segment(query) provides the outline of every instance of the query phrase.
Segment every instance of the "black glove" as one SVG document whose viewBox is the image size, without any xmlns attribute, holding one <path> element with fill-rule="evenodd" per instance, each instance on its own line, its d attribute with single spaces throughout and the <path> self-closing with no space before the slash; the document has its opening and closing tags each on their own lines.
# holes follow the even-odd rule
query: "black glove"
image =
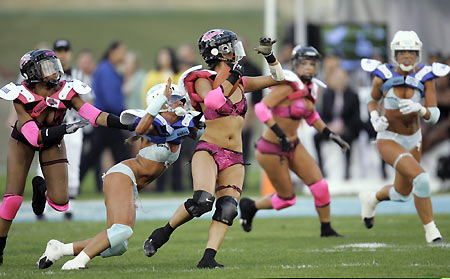
<svg viewBox="0 0 450 279">
<path fill-rule="evenodd" d="M 283 152 L 285 152 L 289 153 L 293 148 L 293 146 L 289 139 L 286 136 L 279 126 L 276 124 L 275 124 L 269 128 L 273 129 L 272 130 L 277 136 L 280 142 L 281 148 Z"/>
<path fill-rule="evenodd" d="M 341 147 L 342 152 L 346 153 L 349 149 L 350 151 L 350 145 L 338 135 L 330 131 L 328 127 L 325 127 L 322 132 L 323 135 L 327 138 L 334 141 L 336 143 Z"/>
<path fill-rule="evenodd" d="M 198 115 L 194 116 L 192 120 L 194 124 L 194 126 L 198 128 L 199 129 L 201 129 L 205 127 L 205 122 L 203 121 L 201 121 L 201 119 L 203 115 L 204 114 L 200 112 Z"/>
<path fill-rule="evenodd" d="M 261 37 L 259 41 L 259 45 L 253 49 L 256 51 L 260 54 L 264 55 L 265 56 L 269 56 L 271 53 L 272 55 L 272 45 L 277 41 L 267 37 Z"/>
<path fill-rule="evenodd" d="M 291 144 L 290 140 L 285 136 L 281 138 L 279 138 L 282 151 L 288 153 L 293 149 L 292 142 Z"/>
<path fill-rule="evenodd" d="M 77 122 L 68 124 L 62 124 L 65 125 L 66 134 L 70 134 L 76 132 L 78 129 L 86 126 L 89 125 L 89 121 L 87 120 L 82 120 Z"/>
</svg>

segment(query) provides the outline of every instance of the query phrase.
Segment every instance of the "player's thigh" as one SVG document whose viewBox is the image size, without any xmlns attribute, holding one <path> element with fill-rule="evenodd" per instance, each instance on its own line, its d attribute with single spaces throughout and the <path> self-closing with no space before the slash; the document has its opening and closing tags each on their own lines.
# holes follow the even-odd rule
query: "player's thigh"
<svg viewBox="0 0 450 279">
<path fill-rule="evenodd" d="M 14 139 L 10 138 L 8 142 L 7 165 L 7 170 L 6 185 L 5 194 L 14 194 L 23 195 L 24 190 L 27 176 L 35 153 L 34 149 L 29 146 Z"/>
<path fill-rule="evenodd" d="M 416 158 L 420 159 L 420 154 L 411 153 L 402 146 L 396 142 L 392 140 L 377 140 L 377 146 L 380 154 L 385 162 L 394 167 L 395 164 L 395 170 L 405 177 L 414 178 L 419 174 L 424 171 L 420 164 Z M 416 152 L 413 149 L 412 152 Z M 413 156 L 409 156 L 409 154 Z"/>
<path fill-rule="evenodd" d="M 270 181 L 276 190 L 279 195 L 283 197 L 292 197 L 294 191 L 292 183 L 289 172 L 289 163 L 287 158 L 283 156 L 283 158 L 278 155 L 268 154 L 263 154 L 257 151 L 256 154 L 256 158 L 258 162 L 261 166 L 267 175 Z"/>
<path fill-rule="evenodd" d="M 241 190 L 242 193 L 244 179 L 245 175 L 245 169 L 243 165 L 239 164 L 235 164 L 219 172 L 217 182 L 217 187 L 226 186 L 234 186 Z M 217 198 L 224 196 L 232 196 L 239 199 L 241 194 L 238 190 L 232 187 L 227 187 L 217 192 Z"/>
<path fill-rule="evenodd" d="M 306 185 L 310 185 L 317 182 L 323 178 L 322 173 L 316 162 L 304 147 L 302 143 L 299 143 L 295 150 L 292 158 L 289 162 L 290 169 L 299 177 L 301 178 Z"/>
<path fill-rule="evenodd" d="M 114 172 L 105 176 L 104 181 L 103 189 L 105 196 L 105 203 L 107 214 L 108 227 L 116 223 L 130 226 L 134 226 L 136 210 L 135 204 L 133 183 L 130 177 L 120 172 Z"/>
<path fill-rule="evenodd" d="M 194 191 L 201 190 L 206 191 L 213 194 L 215 190 L 216 180 L 218 172 L 218 168 L 213 157 L 206 151 L 198 151 L 194 153 L 191 164 L 192 170 L 193 183 Z"/>
</svg>

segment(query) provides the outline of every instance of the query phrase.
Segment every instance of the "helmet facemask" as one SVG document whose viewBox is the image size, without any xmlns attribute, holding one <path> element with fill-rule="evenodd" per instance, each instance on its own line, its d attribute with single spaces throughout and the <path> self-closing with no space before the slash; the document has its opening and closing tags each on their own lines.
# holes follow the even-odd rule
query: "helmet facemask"
<svg viewBox="0 0 450 279">
<path fill-rule="evenodd" d="M 321 56 L 319 52 L 313 47 L 309 46 L 304 46 L 298 45 L 293 49 L 291 57 L 293 71 L 297 73 L 297 67 L 303 65 L 301 64 L 308 60 L 316 62 L 315 63 L 315 67 L 312 75 L 311 76 L 307 75 L 301 75 L 300 78 L 303 82 L 308 83 L 310 83 L 313 77 L 317 75 L 319 69 L 319 65 L 321 60 Z"/>
<path fill-rule="evenodd" d="M 47 50 L 35 50 L 27 53 L 21 58 L 20 63 L 20 70 L 22 75 L 28 83 L 45 83 L 48 88 L 52 88 L 58 85 L 61 77 L 64 73 L 61 62 L 56 56 L 53 51 Z M 50 79 L 46 81 L 45 79 L 53 75 L 58 74 L 56 79 Z"/>
</svg>

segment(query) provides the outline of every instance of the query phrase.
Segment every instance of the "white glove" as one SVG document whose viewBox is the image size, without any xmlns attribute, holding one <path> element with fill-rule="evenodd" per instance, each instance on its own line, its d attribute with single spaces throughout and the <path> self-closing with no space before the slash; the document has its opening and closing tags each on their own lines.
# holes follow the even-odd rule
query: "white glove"
<svg viewBox="0 0 450 279">
<path fill-rule="evenodd" d="M 370 113 L 370 120 L 373 127 L 376 132 L 381 132 L 385 130 L 386 130 L 389 125 L 387 118 L 385 116 L 381 116 L 381 118 L 376 110 L 375 110 Z"/>
<path fill-rule="evenodd" d="M 404 115 L 415 112 L 419 113 L 419 114 L 422 118 L 426 113 L 426 108 L 419 103 L 417 102 L 415 102 L 410 99 L 401 99 L 399 102 L 399 104 L 400 112 Z"/>
</svg>

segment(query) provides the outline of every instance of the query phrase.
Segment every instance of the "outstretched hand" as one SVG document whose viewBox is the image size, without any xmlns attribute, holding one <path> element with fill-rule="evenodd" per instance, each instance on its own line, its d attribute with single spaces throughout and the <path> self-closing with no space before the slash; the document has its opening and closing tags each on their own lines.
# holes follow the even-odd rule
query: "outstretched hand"
<svg viewBox="0 0 450 279">
<path fill-rule="evenodd" d="M 350 151 L 350 145 L 338 135 L 333 133 L 330 133 L 329 138 L 330 139 L 332 140 L 340 146 L 343 153 L 347 152 L 349 149 Z"/>
<path fill-rule="evenodd" d="M 82 120 L 77 122 L 69 124 L 66 124 L 66 134 L 70 134 L 76 132 L 78 129 L 86 126 L 89 125 L 89 121 L 87 120 Z"/>
<path fill-rule="evenodd" d="M 276 40 L 272 40 L 271 38 L 265 37 L 261 37 L 259 41 L 259 45 L 253 49 L 256 51 L 260 54 L 262 54 L 265 56 L 267 56 L 271 54 L 272 52 L 272 46 L 275 42 L 276 44 Z"/>
<path fill-rule="evenodd" d="M 171 82 L 171 78 L 169 77 L 167 81 L 166 88 L 165 86 L 164 94 L 166 97 L 169 102 L 170 100 L 170 98 L 172 93 Z"/>
</svg>

